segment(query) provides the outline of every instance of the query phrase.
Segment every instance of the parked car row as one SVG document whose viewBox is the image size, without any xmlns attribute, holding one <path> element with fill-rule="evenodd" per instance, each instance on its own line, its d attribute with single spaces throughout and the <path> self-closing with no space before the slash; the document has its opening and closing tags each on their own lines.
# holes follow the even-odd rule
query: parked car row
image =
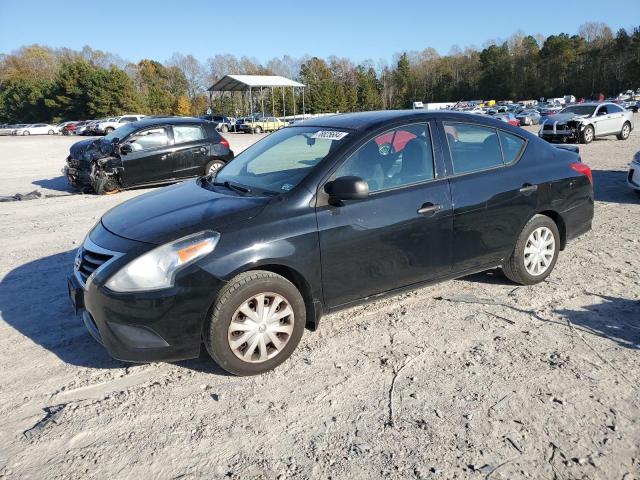
<svg viewBox="0 0 640 480">
<path fill-rule="evenodd" d="M 38 123 L 36 124 L 23 124 L 7 125 L 3 127 L 0 127 L 0 135 L 17 135 L 21 136 L 38 135 L 56 135 L 61 133 L 61 126 L 44 123 Z"/>
</svg>

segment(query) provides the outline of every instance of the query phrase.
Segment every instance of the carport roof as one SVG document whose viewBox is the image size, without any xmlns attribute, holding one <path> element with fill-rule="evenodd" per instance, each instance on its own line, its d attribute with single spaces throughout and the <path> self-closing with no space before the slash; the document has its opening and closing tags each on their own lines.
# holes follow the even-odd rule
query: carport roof
<svg viewBox="0 0 640 480">
<path fill-rule="evenodd" d="M 305 85 L 282 76 L 256 75 L 226 75 L 209 88 L 208 91 L 244 91 L 250 88 L 261 87 L 305 87 Z"/>
</svg>

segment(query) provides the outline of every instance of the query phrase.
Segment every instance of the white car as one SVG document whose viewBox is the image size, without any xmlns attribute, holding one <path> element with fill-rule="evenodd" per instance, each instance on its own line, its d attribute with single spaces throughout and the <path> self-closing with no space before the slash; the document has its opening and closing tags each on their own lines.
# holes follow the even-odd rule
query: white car
<svg viewBox="0 0 640 480">
<path fill-rule="evenodd" d="M 633 189 L 640 197 L 640 151 L 635 154 L 632 162 L 629 166 L 629 170 L 627 178 L 627 182 L 630 188 Z"/>
<path fill-rule="evenodd" d="M 49 124 L 39 123 L 37 124 L 32 124 L 16 129 L 15 135 L 52 135 L 60 133 L 60 129 L 58 126 Z"/>
<path fill-rule="evenodd" d="M 124 115 L 118 117 L 110 118 L 105 121 L 101 121 L 95 126 L 94 131 L 99 134 L 108 134 L 110 133 L 124 124 L 140 120 L 146 116 L 144 115 Z"/>
</svg>

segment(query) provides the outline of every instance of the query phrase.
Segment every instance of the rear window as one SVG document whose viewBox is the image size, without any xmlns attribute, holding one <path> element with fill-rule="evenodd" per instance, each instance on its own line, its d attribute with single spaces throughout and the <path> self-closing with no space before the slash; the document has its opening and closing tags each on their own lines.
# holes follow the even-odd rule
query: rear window
<svg viewBox="0 0 640 480">
<path fill-rule="evenodd" d="M 503 165 L 503 161 L 497 134 L 496 129 L 482 126 L 456 123 L 445 122 L 444 126 L 455 174 L 460 174 L 483 170 Z"/>
<path fill-rule="evenodd" d="M 199 126 L 195 125 L 173 125 L 174 140 L 175 144 L 192 142 L 201 140 L 205 138 L 205 134 L 204 129 Z"/>
</svg>

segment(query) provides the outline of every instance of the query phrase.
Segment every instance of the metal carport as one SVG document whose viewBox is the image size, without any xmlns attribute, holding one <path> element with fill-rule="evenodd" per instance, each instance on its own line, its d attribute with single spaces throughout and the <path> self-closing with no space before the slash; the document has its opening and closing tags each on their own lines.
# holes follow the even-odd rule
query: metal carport
<svg viewBox="0 0 640 480">
<path fill-rule="evenodd" d="M 293 103 L 293 114 L 295 119 L 296 111 L 295 109 L 296 103 L 295 95 L 296 89 L 300 89 L 302 94 L 302 114 L 304 119 L 305 109 L 305 102 L 304 93 L 305 85 L 285 77 L 272 75 L 225 75 L 208 89 L 211 109 L 213 109 L 213 92 L 222 92 L 221 101 L 222 110 L 224 110 L 224 92 L 242 92 L 243 97 L 242 104 L 244 109 L 244 93 L 249 92 L 250 115 L 253 116 L 253 91 L 259 89 L 262 113 L 264 114 L 264 89 L 271 89 L 272 104 L 272 115 L 276 117 L 273 107 L 274 88 L 282 88 L 283 117 L 286 117 L 285 96 L 285 88 L 291 88 Z"/>
</svg>

